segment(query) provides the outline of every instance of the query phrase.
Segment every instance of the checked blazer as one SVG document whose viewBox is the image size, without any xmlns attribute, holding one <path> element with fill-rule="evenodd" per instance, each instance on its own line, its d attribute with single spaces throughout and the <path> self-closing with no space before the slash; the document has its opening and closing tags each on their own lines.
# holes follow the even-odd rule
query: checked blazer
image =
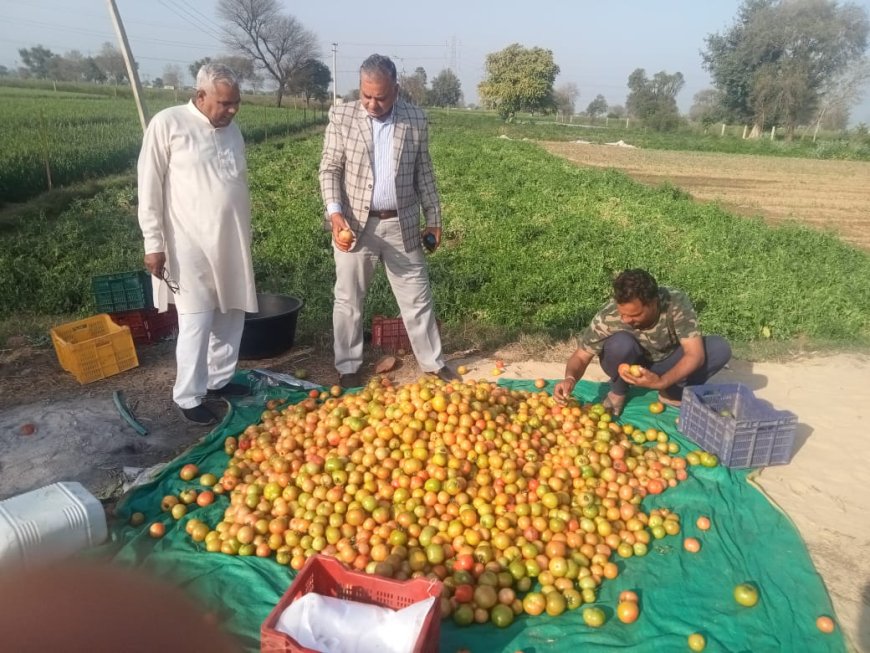
<svg viewBox="0 0 870 653">
<path fill-rule="evenodd" d="M 341 204 L 344 216 L 354 233 L 360 233 L 368 218 L 374 187 L 373 159 L 374 154 L 371 119 L 359 101 L 334 106 L 330 109 L 319 173 L 322 200 L 325 206 L 333 202 Z M 425 113 L 414 105 L 397 100 L 393 107 L 394 133 L 393 149 L 398 217 L 400 221 L 405 252 L 409 252 L 421 246 L 421 207 L 428 227 L 441 228 L 441 209 L 432 162 L 428 149 L 428 120 Z M 325 228 L 330 229 L 329 216 L 325 215 Z"/>
</svg>

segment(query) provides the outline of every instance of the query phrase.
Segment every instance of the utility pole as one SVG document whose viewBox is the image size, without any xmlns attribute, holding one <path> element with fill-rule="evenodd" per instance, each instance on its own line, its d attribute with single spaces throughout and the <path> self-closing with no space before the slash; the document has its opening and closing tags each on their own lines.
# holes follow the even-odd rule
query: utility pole
<svg viewBox="0 0 870 653">
<path fill-rule="evenodd" d="M 335 106 L 337 100 L 337 96 L 336 57 L 337 48 L 338 44 L 334 42 L 332 44 L 332 52 L 333 58 L 332 65 L 333 87 L 333 106 Z"/>
<path fill-rule="evenodd" d="M 142 128 L 144 133 L 147 126 L 149 119 L 142 97 L 142 89 L 137 70 L 130 49 L 126 34 L 114 0 L 107 0 L 110 14 L 117 36 L 121 46 L 121 51 L 125 62 Z"/>
</svg>

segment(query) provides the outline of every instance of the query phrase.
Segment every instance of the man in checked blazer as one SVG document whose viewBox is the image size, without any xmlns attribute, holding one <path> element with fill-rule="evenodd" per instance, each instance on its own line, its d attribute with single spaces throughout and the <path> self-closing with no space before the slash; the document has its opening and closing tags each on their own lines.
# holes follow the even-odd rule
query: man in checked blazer
<svg viewBox="0 0 870 653">
<path fill-rule="evenodd" d="M 331 231 L 336 269 L 333 318 L 335 363 L 341 387 L 360 386 L 359 370 L 363 360 L 362 314 L 366 295 L 378 263 L 382 262 L 420 368 L 448 382 L 461 378 L 445 364 L 421 238 L 434 238 L 434 250 L 441 241 L 441 208 L 428 146 L 428 121 L 422 109 L 398 99 L 399 88 L 395 65 L 389 58 L 374 53 L 360 67 L 360 100 L 331 107 L 319 172 L 322 199 L 326 207 L 325 227 Z M 426 222 L 421 232 L 421 208 Z"/>
</svg>

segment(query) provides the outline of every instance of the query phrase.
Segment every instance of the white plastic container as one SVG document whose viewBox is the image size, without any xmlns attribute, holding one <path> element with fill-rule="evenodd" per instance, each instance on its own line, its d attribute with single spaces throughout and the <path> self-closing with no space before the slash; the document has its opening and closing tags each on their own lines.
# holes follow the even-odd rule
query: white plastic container
<svg viewBox="0 0 870 653">
<path fill-rule="evenodd" d="M 78 482 L 58 482 L 5 500 L 0 502 L 0 570 L 30 568 L 61 559 L 85 548 L 99 544 L 105 540 L 107 533 L 105 512 L 99 501 Z"/>
</svg>

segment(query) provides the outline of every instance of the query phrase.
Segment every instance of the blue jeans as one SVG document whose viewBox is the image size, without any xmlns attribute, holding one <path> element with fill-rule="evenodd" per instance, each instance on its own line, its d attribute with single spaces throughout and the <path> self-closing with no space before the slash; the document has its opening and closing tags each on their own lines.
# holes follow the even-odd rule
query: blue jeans
<svg viewBox="0 0 870 653">
<path fill-rule="evenodd" d="M 618 332 L 606 339 L 599 358 L 602 370 L 610 377 L 611 391 L 617 395 L 625 395 L 629 386 L 618 374 L 618 367 L 621 363 L 638 364 L 660 375 L 673 368 L 682 357 L 684 352 L 682 346 L 678 346 L 672 353 L 663 360 L 652 362 L 647 353 L 633 336 L 627 332 Z M 727 341 L 719 336 L 705 336 L 702 338 L 705 355 L 705 362 L 684 380 L 660 391 L 665 397 L 676 400 L 681 400 L 684 386 L 697 385 L 704 383 L 727 364 L 731 357 L 731 348 Z"/>
</svg>

